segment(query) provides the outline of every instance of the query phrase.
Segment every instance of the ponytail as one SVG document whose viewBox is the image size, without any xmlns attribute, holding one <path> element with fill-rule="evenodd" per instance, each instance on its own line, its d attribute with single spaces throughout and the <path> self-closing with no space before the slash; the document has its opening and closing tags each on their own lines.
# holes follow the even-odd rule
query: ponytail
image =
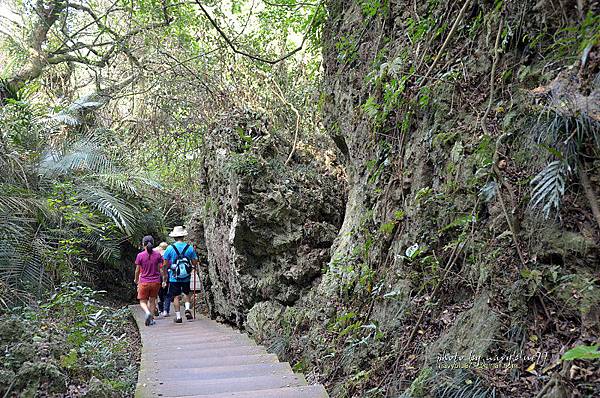
<svg viewBox="0 0 600 398">
<path fill-rule="evenodd" d="M 152 254 L 152 250 L 153 246 L 152 242 L 147 242 L 145 248 L 146 246 L 146 250 L 149 256 L 150 255 Z"/>
<path fill-rule="evenodd" d="M 144 237 L 142 241 L 142 246 L 146 248 L 145 249 L 150 257 L 151 254 L 152 256 L 152 251 L 154 243 L 154 240 L 152 236 L 150 235 L 148 235 Z"/>
</svg>

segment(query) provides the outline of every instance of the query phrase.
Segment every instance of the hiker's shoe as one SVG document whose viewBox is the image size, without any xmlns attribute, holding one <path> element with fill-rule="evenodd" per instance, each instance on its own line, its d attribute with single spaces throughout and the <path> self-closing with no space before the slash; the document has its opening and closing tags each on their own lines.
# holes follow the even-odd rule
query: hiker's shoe
<svg viewBox="0 0 600 398">
<path fill-rule="evenodd" d="M 182 323 L 182 318 L 176 318 L 175 320 L 174 318 L 174 323 Z"/>
<path fill-rule="evenodd" d="M 191 320 L 193 317 L 191 311 L 192 310 L 186 309 L 185 311 L 185 315 L 188 320 Z"/>
<path fill-rule="evenodd" d="M 152 319 L 150 323 L 150 325 L 155 325 L 156 323 L 154 319 Z"/>
<path fill-rule="evenodd" d="M 152 316 L 149 312 L 147 315 L 146 313 L 145 320 L 145 325 L 148 326 L 151 324 L 152 320 Z"/>
<path fill-rule="evenodd" d="M 161 313 L 162 317 L 168 317 L 169 315 L 169 313 L 165 311 L 164 311 Z"/>
</svg>

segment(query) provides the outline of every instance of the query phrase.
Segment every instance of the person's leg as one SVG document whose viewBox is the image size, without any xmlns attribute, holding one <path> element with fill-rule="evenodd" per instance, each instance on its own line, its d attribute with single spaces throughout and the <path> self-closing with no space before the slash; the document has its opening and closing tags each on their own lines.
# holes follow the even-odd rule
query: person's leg
<svg viewBox="0 0 600 398">
<path fill-rule="evenodd" d="M 149 300 L 149 309 L 152 314 L 156 314 L 157 307 L 156 304 L 156 297 L 150 297 Z"/>
<path fill-rule="evenodd" d="M 158 282 L 156 282 L 152 284 L 149 294 L 149 306 L 152 313 L 156 316 L 158 316 L 158 312 L 156 303 L 160 288 L 161 288 L 161 284 Z"/>
<path fill-rule="evenodd" d="M 159 312 L 161 312 L 161 314 L 164 310 L 164 305 L 166 294 L 166 289 L 161 287 L 159 290 L 158 299 L 158 304 L 157 302 Z"/>
<path fill-rule="evenodd" d="M 175 310 L 176 316 L 175 321 L 176 323 L 180 323 L 182 322 L 181 318 L 180 307 L 180 296 L 182 292 L 181 289 L 181 284 L 178 282 L 172 282 L 169 286 L 169 293 L 170 295 L 173 300 L 173 306 Z"/>
<path fill-rule="evenodd" d="M 165 295 L 163 307 L 164 315 L 168 316 L 170 312 L 171 296 L 167 286 L 167 290 Z"/>
<path fill-rule="evenodd" d="M 140 283 L 138 286 L 138 298 L 140 303 L 140 307 L 144 310 L 145 314 L 145 326 L 149 326 L 152 320 L 152 315 L 149 308 L 148 303 L 149 296 L 148 287 L 146 283 Z"/>
<path fill-rule="evenodd" d="M 144 311 L 146 314 L 150 314 L 151 312 L 148 305 L 148 300 L 146 300 L 140 299 L 139 302 L 140 302 L 140 306 Z"/>
<path fill-rule="evenodd" d="M 180 296 L 178 295 L 173 298 L 173 306 L 175 311 L 176 317 L 177 320 L 181 319 L 180 306 Z"/>
<path fill-rule="evenodd" d="M 193 318 L 191 311 L 190 300 L 190 281 L 183 283 L 182 289 L 184 296 L 185 314 L 187 319 L 190 320 Z"/>
<path fill-rule="evenodd" d="M 154 317 L 158 317 L 159 313 L 157 305 L 157 301 L 158 293 L 160 288 L 160 284 L 154 284 L 151 290 L 151 294 L 150 299 L 151 301 L 148 303 L 153 305 L 149 306 Z"/>
<path fill-rule="evenodd" d="M 145 313 L 146 323 L 147 326 L 149 324 L 149 320 L 151 316 L 150 310 L 148 306 L 148 297 L 149 299 L 148 285 L 145 283 L 140 283 L 139 282 L 137 291 L 138 289 L 137 297 L 140 303 L 140 306 Z"/>
</svg>

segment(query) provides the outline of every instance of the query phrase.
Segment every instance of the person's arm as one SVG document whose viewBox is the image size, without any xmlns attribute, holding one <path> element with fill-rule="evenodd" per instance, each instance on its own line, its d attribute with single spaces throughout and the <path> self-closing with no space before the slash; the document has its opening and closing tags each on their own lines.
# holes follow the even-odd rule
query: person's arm
<svg viewBox="0 0 600 398">
<path fill-rule="evenodd" d="M 192 249 L 192 251 L 189 258 L 190 258 L 193 268 L 196 269 L 199 262 L 197 253 L 195 245 L 191 247 Z"/>
<path fill-rule="evenodd" d="M 162 279 L 162 287 L 166 287 L 168 279 L 168 274 L 167 269 L 169 266 L 169 262 L 167 259 L 163 259 L 163 265 L 161 269 Z"/>
<path fill-rule="evenodd" d="M 140 270 L 140 265 L 138 264 L 136 264 L 135 274 L 134 278 L 134 282 L 137 286 L 139 280 Z"/>
</svg>

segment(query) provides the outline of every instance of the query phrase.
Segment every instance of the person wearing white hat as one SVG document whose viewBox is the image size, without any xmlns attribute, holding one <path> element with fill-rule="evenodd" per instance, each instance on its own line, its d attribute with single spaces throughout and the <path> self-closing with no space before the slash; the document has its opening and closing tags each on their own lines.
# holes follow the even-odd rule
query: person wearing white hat
<svg viewBox="0 0 600 398">
<path fill-rule="evenodd" d="M 169 285 L 168 290 L 168 295 L 173 301 L 176 317 L 174 323 L 182 323 L 182 319 L 180 309 L 180 295 L 183 294 L 184 298 L 185 312 L 186 318 L 189 320 L 193 318 L 190 306 L 190 282 L 192 274 L 192 270 L 198 265 L 198 258 L 197 254 L 192 246 L 183 240 L 188 234 L 183 226 L 175 226 L 169 236 L 175 239 L 174 243 L 168 246 L 163 255 L 163 268 L 162 266 L 163 281 L 162 286 L 165 287 L 167 279 L 167 269 Z"/>
</svg>

